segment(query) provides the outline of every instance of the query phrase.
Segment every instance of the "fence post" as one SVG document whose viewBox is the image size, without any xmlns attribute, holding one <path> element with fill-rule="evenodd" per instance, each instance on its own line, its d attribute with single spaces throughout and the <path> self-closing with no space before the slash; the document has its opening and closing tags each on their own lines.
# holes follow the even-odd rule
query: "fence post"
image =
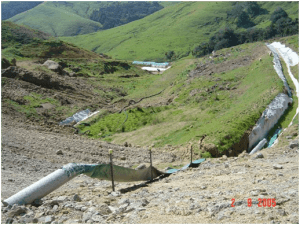
<svg viewBox="0 0 300 225">
<path fill-rule="evenodd" d="M 192 144 L 190 148 L 191 158 L 191 165 L 192 163 L 192 156 L 193 152 L 193 148 Z"/>
<path fill-rule="evenodd" d="M 151 146 L 149 150 L 150 156 L 150 162 L 151 176 L 151 182 L 153 180 L 152 167 L 152 155 Z"/>
<path fill-rule="evenodd" d="M 112 156 L 113 150 L 111 149 L 109 149 L 110 161 L 111 172 L 112 184 L 112 190 L 115 191 L 114 182 L 113 169 L 113 165 Z"/>
</svg>

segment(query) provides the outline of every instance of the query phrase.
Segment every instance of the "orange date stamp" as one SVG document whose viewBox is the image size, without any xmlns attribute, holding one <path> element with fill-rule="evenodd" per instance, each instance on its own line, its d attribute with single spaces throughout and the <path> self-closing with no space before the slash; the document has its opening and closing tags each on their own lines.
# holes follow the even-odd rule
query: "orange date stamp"
<svg viewBox="0 0 300 225">
<path fill-rule="evenodd" d="M 274 198 L 258 198 L 258 202 L 257 206 L 260 207 L 275 207 L 276 205 L 276 199 Z M 252 204 L 252 200 L 253 199 L 249 198 L 247 200 L 247 205 L 248 207 L 252 207 L 253 203 Z M 235 198 L 233 198 L 232 197 L 231 202 L 232 200 L 231 207 L 235 207 L 234 202 L 235 204 Z"/>
</svg>

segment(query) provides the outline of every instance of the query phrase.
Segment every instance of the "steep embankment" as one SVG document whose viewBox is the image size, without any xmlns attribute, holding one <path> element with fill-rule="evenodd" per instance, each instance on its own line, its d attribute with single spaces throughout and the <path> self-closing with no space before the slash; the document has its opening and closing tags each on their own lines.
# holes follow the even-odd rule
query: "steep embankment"
<svg viewBox="0 0 300 225">
<path fill-rule="evenodd" d="M 245 31 L 245 28 L 237 26 L 237 18 L 229 18 L 227 12 L 234 11 L 235 13 L 243 10 L 235 7 L 235 2 L 183 2 L 166 8 L 137 21 L 115 28 L 86 35 L 79 35 L 75 37 L 63 38 L 62 39 L 88 49 L 95 51 L 95 52 L 108 54 L 115 58 L 133 60 L 166 60 L 165 54 L 172 51 L 175 52 L 176 57 L 188 56 L 197 45 L 207 41 L 221 28 L 230 27 L 237 31 Z M 271 24 L 270 18 L 272 14 L 277 7 L 282 7 L 292 19 L 298 18 L 298 2 L 258 2 L 261 9 L 259 13 L 251 16 L 252 25 L 261 28 L 265 28 Z"/>
<path fill-rule="evenodd" d="M 170 145 L 186 147 L 186 143 L 191 142 L 199 155 L 199 146 L 202 152 L 208 151 L 212 155 L 216 156 L 220 153 L 230 155 L 235 155 L 239 152 L 247 149 L 247 130 L 252 128 L 262 112 L 278 93 L 282 91 L 283 86 L 273 67 L 272 58 L 268 55 L 268 50 L 264 43 L 254 43 L 217 51 L 214 57 L 209 56 L 195 60 L 183 60 L 176 63 L 153 82 L 146 92 L 137 92 L 130 94 L 123 99 L 115 100 L 115 107 L 122 109 L 122 105 L 132 99 L 136 101 L 140 98 L 162 90 L 162 94 L 145 100 L 127 110 L 128 117 L 126 121 L 126 114 L 112 114 L 95 118 L 90 127 L 80 127 L 83 131 L 90 130 L 90 136 L 121 144 L 126 141 L 138 145 L 152 145 L 159 146 Z M 205 136 L 200 146 L 198 141 Z M 191 66 L 186 67 L 187 63 Z"/>
</svg>

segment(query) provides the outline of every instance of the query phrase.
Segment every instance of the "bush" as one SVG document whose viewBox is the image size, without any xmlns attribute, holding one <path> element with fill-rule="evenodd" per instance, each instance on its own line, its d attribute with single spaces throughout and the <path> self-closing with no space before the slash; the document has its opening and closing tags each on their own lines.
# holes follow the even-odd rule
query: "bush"
<svg viewBox="0 0 300 225">
<path fill-rule="evenodd" d="M 192 54 L 197 57 L 200 57 L 208 54 L 212 52 L 212 49 L 210 48 L 209 44 L 205 42 L 206 43 L 203 43 L 198 46 L 193 50 Z"/>
<path fill-rule="evenodd" d="M 255 24 L 251 21 L 249 16 L 246 12 L 242 12 L 238 17 L 237 24 L 238 27 L 248 28 L 254 26 Z"/>
<path fill-rule="evenodd" d="M 214 48 L 214 50 L 218 50 L 228 47 L 230 47 L 229 40 L 227 39 L 223 39 L 217 43 Z"/>
<path fill-rule="evenodd" d="M 280 7 L 278 7 L 273 13 L 270 18 L 270 19 L 272 22 L 273 23 L 274 23 L 278 20 L 282 18 L 287 18 L 288 16 L 288 14 Z"/>
<path fill-rule="evenodd" d="M 201 157 L 204 158 L 212 158 L 212 157 L 211 153 L 207 152 L 203 152 L 205 153 L 201 153 Z"/>
<path fill-rule="evenodd" d="M 170 52 L 166 52 L 165 55 L 168 60 L 170 60 L 176 57 L 175 54 L 175 52 L 173 51 L 168 51 Z"/>
<path fill-rule="evenodd" d="M 247 12 L 252 18 L 258 16 L 258 15 L 267 14 L 268 12 L 268 11 L 260 7 L 257 3 L 258 2 L 247 2 L 246 6 L 246 10 Z"/>
<path fill-rule="evenodd" d="M 245 43 L 266 40 L 278 36 L 285 36 L 297 34 L 299 33 L 299 22 L 297 17 L 294 21 L 290 18 L 285 16 L 285 14 L 281 10 L 277 10 L 277 14 L 283 15 L 269 26 L 264 29 L 249 28 L 246 32 L 235 33 L 233 29 L 229 28 L 221 29 L 211 37 L 209 43 L 203 43 L 196 47 L 192 52 L 193 56 L 200 57 L 208 54 L 212 52 L 212 50 L 218 50 L 229 47 L 234 46 Z"/>
</svg>

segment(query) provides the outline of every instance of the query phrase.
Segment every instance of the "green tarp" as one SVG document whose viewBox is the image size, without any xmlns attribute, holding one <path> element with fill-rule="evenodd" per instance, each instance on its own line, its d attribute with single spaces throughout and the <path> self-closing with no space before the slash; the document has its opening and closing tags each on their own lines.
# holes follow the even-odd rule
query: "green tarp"
<svg viewBox="0 0 300 225">
<path fill-rule="evenodd" d="M 111 172 L 111 168 L 110 164 L 81 164 L 71 163 L 61 167 L 69 177 L 75 175 L 84 174 L 93 178 L 97 178 L 103 180 L 112 180 Z M 115 165 L 113 165 L 113 172 L 114 180 L 120 182 L 146 181 L 151 180 L 151 167 L 143 169 L 137 170 L 123 167 Z M 165 172 L 161 172 L 154 167 L 152 167 L 152 177 L 153 179 L 162 175 L 167 175 L 183 170 L 187 169 L 189 167 L 197 167 L 202 162 L 206 159 L 200 159 L 188 164 L 180 169 L 170 169 Z"/>
<path fill-rule="evenodd" d="M 119 166 L 114 165 L 113 168 L 113 172 L 114 180 L 120 182 L 144 181 L 151 180 L 151 168 L 149 167 L 144 169 L 138 170 L 136 170 Z M 98 165 L 93 168 L 93 170 L 87 173 L 83 173 L 93 178 L 97 178 L 103 180 L 111 180 L 111 169 L 110 165 L 104 164 L 100 165 Z M 152 167 L 152 174 L 153 178 L 155 178 L 159 176 L 165 174 L 156 169 L 156 168 Z"/>
</svg>

